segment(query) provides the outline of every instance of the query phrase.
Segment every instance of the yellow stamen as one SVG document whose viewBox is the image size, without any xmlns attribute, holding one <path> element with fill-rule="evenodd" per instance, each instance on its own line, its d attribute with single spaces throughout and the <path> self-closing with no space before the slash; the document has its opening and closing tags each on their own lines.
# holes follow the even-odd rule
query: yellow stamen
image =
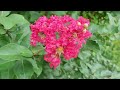
<svg viewBox="0 0 120 90">
<path fill-rule="evenodd" d="M 42 32 L 38 33 L 38 34 L 43 40 L 45 38 L 45 34 Z"/>
<path fill-rule="evenodd" d="M 63 47 L 61 46 L 57 48 L 56 51 L 56 56 L 58 54 L 60 57 L 61 53 L 63 53 Z"/>
<path fill-rule="evenodd" d="M 77 37 L 77 33 L 73 33 L 73 37 L 76 38 Z"/>
</svg>

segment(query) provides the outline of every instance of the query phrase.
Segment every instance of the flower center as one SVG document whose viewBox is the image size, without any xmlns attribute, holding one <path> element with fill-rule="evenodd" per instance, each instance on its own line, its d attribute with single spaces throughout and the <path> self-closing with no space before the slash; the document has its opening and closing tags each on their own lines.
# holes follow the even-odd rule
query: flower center
<svg viewBox="0 0 120 90">
<path fill-rule="evenodd" d="M 43 32 L 39 32 L 38 35 L 39 36 L 43 39 L 45 38 L 45 34 Z"/>
<path fill-rule="evenodd" d="M 76 38 L 77 38 L 77 33 L 73 33 L 73 37 Z"/>
<path fill-rule="evenodd" d="M 61 53 L 63 53 L 63 47 L 61 46 L 57 48 L 56 51 L 56 55 L 59 55 L 60 57 Z"/>
</svg>

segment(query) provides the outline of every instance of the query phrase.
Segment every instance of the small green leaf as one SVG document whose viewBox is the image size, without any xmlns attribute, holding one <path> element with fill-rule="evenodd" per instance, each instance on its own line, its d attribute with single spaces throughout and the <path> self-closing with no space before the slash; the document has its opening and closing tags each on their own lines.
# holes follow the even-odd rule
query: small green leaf
<svg viewBox="0 0 120 90">
<path fill-rule="evenodd" d="M 113 79 L 120 79 L 120 73 L 114 72 L 110 78 Z"/>
<path fill-rule="evenodd" d="M 101 76 L 104 77 L 110 77 L 112 74 L 112 72 L 108 70 L 105 70 L 101 71 Z"/>
<path fill-rule="evenodd" d="M 33 55 L 44 55 L 45 53 L 44 48 L 41 44 L 35 47 L 30 47 L 31 51 L 35 54 Z"/>
<path fill-rule="evenodd" d="M 66 11 L 54 11 L 52 12 L 56 15 L 62 16 L 60 15 L 65 15 L 66 13 Z"/>
<path fill-rule="evenodd" d="M 30 22 L 34 22 L 36 20 L 40 17 L 40 13 L 35 11 L 31 11 L 29 12 L 30 14 Z"/>
<path fill-rule="evenodd" d="M 64 66 L 64 69 L 67 71 L 71 71 L 72 69 L 72 68 L 67 62 Z"/>
<path fill-rule="evenodd" d="M 71 16 L 75 19 L 78 19 L 78 11 L 74 11 Z"/>
<path fill-rule="evenodd" d="M 99 25 L 92 23 L 91 22 L 89 28 L 88 26 L 89 30 L 90 31 L 93 33 L 96 33 L 99 29 Z"/>
<path fill-rule="evenodd" d="M 112 25 L 116 26 L 116 22 L 115 24 L 116 18 L 114 17 L 109 13 L 107 13 L 109 18 L 109 22 L 111 26 Z"/>
<path fill-rule="evenodd" d="M 85 51 L 83 51 L 79 53 L 78 57 L 82 60 L 84 60 L 90 57 L 91 56 L 91 52 L 87 50 Z"/>
</svg>

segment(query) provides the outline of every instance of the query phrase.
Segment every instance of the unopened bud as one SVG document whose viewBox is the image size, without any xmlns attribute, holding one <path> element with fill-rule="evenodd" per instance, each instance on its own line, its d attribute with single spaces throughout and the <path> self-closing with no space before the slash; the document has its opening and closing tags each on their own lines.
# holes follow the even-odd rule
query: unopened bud
<svg viewBox="0 0 120 90">
<path fill-rule="evenodd" d="M 85 29 L 83 31 L 85 34 L 87 30 Z"/>
<path fill-rule="evenodd" d="M 88 28 L 88 24 L 86 22 L 84 25 L 85 28 Z"/>
<path fill-rule="evenodd" d="M 81 24 L 79 21 L 78 23 L 79 27 Z"/>
</svg>

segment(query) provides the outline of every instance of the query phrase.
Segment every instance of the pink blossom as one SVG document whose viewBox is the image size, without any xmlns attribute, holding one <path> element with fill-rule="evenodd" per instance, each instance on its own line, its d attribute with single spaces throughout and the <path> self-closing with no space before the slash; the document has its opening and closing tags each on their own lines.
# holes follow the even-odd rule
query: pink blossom
<svg viewBox="0 0 120 90">
<path fill-rule="evenodd" d="M 66 60 L 70 60 L 71 58 L 75 58 L 77 57 L 79 52 L 82 47 L 82 45 L 86 43 L 86 39 L 90 38 L 92 36 L 91 32 L 87 30 L 90 23 L 88 19 L 84 18 L 81 16 L 76 20 L 68 15 L 60 16 L 53 15 L 49 18 L 45 17 L 47 16 L 40 17 L 37 21 L 36 19 L 35 23 L 30 25 L 31 33 L 32 31 L 30 39 L 31 45 L 36 46 L 38 42 L 39 43 L 43 44 L 45 46 L 45 50 L 46 54 L 44 56 L 44 60 L 47 62 L 49 62 L 50 67 L 55 69 L 56 68 L 60 65 L 61 62 L 60 57 L 63 56 Z"/>
</svg>

